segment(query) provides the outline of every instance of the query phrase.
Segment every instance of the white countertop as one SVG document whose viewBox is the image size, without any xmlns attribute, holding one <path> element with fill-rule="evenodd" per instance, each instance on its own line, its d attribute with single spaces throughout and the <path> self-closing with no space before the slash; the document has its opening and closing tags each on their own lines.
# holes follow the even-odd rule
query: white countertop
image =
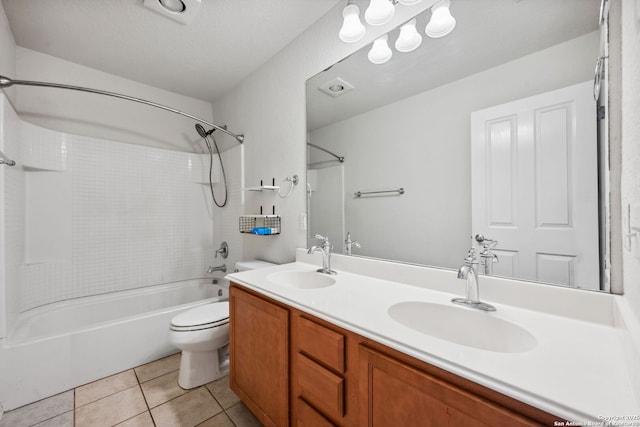
<svg viewBox="0 0 640 427">
<path fill-rule="evenodd" d="M 420 301 L 449 305 L 452 297 L 462 296 L 465 281 L 456 279 L 456 272 L 368 259 L 333 255 L 334 285 L 316 289 L 298 289 L 269 280 L 269 274 L 281 271 L 315 271 L 321 262 L 319 254 L 310 256 L 298 249 L 295 263 L 227 275 L 230 280 L 344 328 L 558 416 L 574 422 L 601 421 L 629 415 L 628 421 L 618 418 L 615 425 L 640 426 L 640 368 L 634 320 L 626 318 L 625 308 L 619 309 L 620 298 L 613 295 L 569 289 L 553 286 L 479 276 L 480 299 L 495 306 L 498 311 L 484 314 L 506 320 L 524 328 L 536 338 L 537 346 L 529 351 L 517 353 L 502 353 L 469 347 L 427 335 L 396 322 L 386 313 L 389 307 L 399 302 Z"/>
</svg>

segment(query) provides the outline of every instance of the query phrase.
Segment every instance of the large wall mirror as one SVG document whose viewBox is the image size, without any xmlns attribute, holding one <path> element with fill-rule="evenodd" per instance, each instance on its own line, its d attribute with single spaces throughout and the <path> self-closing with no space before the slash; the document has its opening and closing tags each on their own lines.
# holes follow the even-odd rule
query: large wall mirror
<svg viewBox="0 0 640 427">
<path fill-rule="evenodd" d="M 473 244 L 479 253 L 483 247 L 473 236 L 484 235 L 498 259 L 491 274 L 592 290 L 609 290 L 603 261 L 607 256 L 606 199 L 606 130 L 597 114 L 599 102 L 594 100 L 594 70 L 597 58 L 606 53 L 606 27 L 600 27 L 600 0 L 451 0 L 450 9 L 458 24 L 449 35 L 434 40 L 423 33 L 431 14 L 429 9 L 415 18 L 424 40 L 418 49 L 404 54 L 392 48 L 400 30 L 396 29 L 388 34 L 393 56 L 387 63 L 376 65 L 367 60 L 369 45 L 307 81 L 307 184 L 310 244 L 316 234 L 327 235 L 339 254 L 347 233 L 361 245 L 353 248 L 353 255 L 454 269 L 459 267 Z"/>
</svg>

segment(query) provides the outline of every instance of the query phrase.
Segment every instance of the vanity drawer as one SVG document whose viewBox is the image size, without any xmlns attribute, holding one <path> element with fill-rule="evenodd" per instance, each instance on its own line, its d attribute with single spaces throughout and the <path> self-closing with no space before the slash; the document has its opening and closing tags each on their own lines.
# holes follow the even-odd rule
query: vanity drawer
<svg viewBox="0 0 640 427">
<path fill-rule="evenodd" d="M 345 397 L 344 392 L 345 387 L 343 378 L 331 372 L 302 354 L 298 352 L 297 357 L 298 376 L 297 377 L 299 395 L 319 410 L 328 416 L 337 419 L 341 419 L 344 415 L 344 401 Z"/>
<path fill-rule="evenodd" d="M 345 373 L 345 338 L 342 334 L 320 325 L 301 316 L 298 321 L 298 339 L 299 351 L 332 369 L 341 373 Z"/>
<path fill-rule="evenodd" d="M 302 399 L 298 397 L 297 404 L 297 409 L 296 418 L 294 422 L 294 426 L 299 427 L 335 427 L 335 425 Z"/>
</svg>

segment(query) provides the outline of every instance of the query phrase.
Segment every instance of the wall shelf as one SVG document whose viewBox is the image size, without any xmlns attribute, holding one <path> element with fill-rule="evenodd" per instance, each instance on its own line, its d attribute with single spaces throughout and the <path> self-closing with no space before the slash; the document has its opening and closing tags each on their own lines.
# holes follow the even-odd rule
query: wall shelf
<svg viewBox="0 0 640 427">
<path fill-rule="evenodd" d="M 239 229 L 240 233 L 259 235 L 276 235 L 281 233 L 281 217 L 278 215 L 241 215 L 239 218 Z"/>
<path fill-rule="evenodd" d="M 265 191 L 272 191 L 279 190 L 279 186 L 270 186 L 262 185 L 264 186 L 260 186 L 243 188 L 243 191 L 256 191 L 260 192 Z"/>
</svg>

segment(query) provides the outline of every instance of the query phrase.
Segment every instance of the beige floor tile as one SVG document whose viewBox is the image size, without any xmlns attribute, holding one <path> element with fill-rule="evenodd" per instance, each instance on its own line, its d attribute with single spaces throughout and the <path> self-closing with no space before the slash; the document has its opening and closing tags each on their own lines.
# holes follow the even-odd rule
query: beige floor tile
<svg viewBox="0 0 640 427">
<path fill-rule="evenodd" d="M 226 413 L 223 412 L 215 416 L 198 425 L 197 427 L 235 427 L 234 423 L 231 420 Z"/>
<path fill-rule="evenodd" d="M 228 375 L 205 385 L 224 409 L 228 408 L 232 406 L 240 401 L 239 397 L 230 389 L 229 384 L 229 377 Z"/>
<path fill-rule="evenodd" d="M 119 392 L 106 397 L 78 408 L 75 411 L 75 419 L 76 427 L 104 427 L 116 425 L 146 411 L 147 407 L 140 388 L 137 384 L 136 386 Z"/>
<path fill-rule="evenodd" d="M 74 411 L 70 411 L 47 420 L 40 423 L 35 424 L 31 427 L 74 427 L 73 412 Z"/>
<path fill-rule="evenodd" d="M 181 353 L 176 353 L 172 355 L 140 366 L 135 368 L 134 369 L 140 383 L 142 383 L 165 374 L 179 369 Z"/>
<path fill-rule="evenodd" d="M 128 370 L 112 376 L 104 378 L 76 388 L 75 391 L 75 407 L 77 408 L 105 397 L 132 387 L 138 384 L 138 382 L 133 370 Z"/>
<path fill-rule="evenodd" d="M 0 422 L 0 427 L 32 426 L 40 422 L 46 421 L 58 416 L 69 411 L 73 410 L 74 391 L 70 390 L 16 409 L 5 413 Z"/>
<path fill-rule="evenodd" d="M 152 416 L 157 427 L 193 427 L 221 412 L 222 409 L 205 387 L 200 387 L 161 405 L 151 409 Z"/>
<path fill-rule="evenodd" d="M 135 417 L 129 419 L 121 423 L 116 425 L 116 427 L 155 427 L 151 417 L 150 413 L 147 411 Z"/>
<path fill-rule="evenodd" d="M 155 407 L 172 399 L 184 394 L 189 390 L 182 389 L 177 383 L 179 371 L 174 371 L 141 384 L 142 390 L 148 405 L 151 408 Z"/>
<path fill-rule="evenodd" d="M 260 422 L 249 410 L 249 409 L 241 402 L 225 410 L 233 422 L 237 427 L 262 427 L 262 424 Z"/>
</svg>

